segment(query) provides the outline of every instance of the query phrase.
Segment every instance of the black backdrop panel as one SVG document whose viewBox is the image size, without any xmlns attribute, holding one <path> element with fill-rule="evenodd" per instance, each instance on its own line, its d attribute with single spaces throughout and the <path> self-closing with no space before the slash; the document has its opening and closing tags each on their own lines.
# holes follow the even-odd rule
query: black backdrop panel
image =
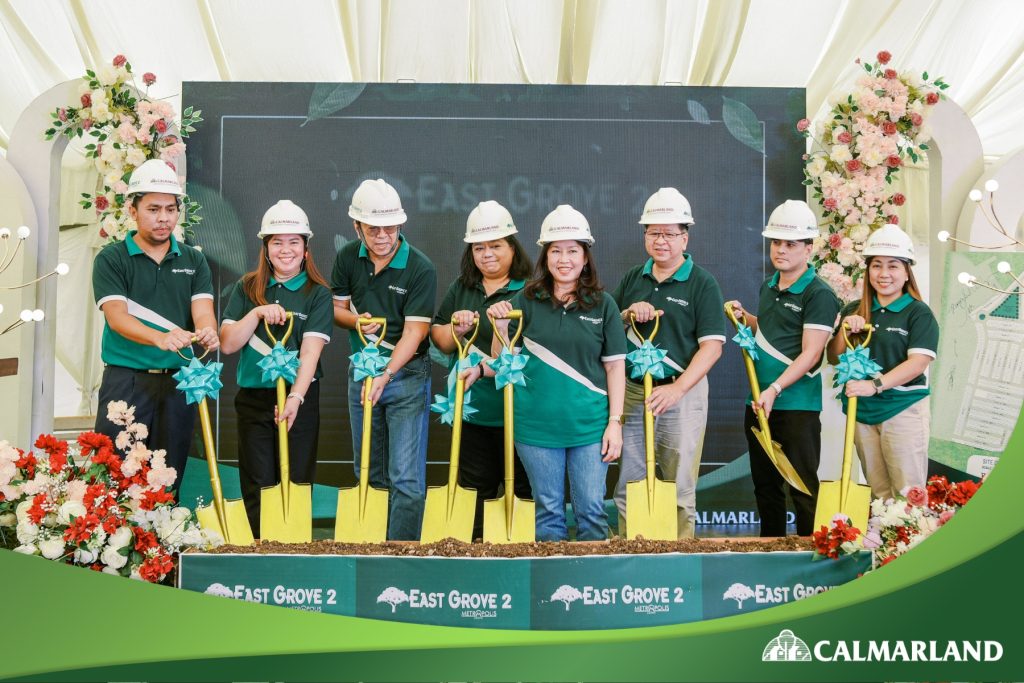
<svg viewBox="0 0 1024 683">
<path fill-rule="evenodd" d="M 588 216 L 596 239 L 594 254 L 603 283 L 611 291 L 627 268 L 646 259 L 637 221 L 646 198 L 661 186 L 676 186 L 691 202 L 696 222 L 688 251 L 719 280 L 726 297 L 752 302 L 767 267 L 760 232 L 770 209 L 785 199 L 802 197 L 802 139 L 792 127 L 805 108 L 803 89 L 402 84 L 192 83 L 184 84 L 184 103 L 201 109 L 205 120 L 188 142 L 188 189 L 205 207 L 197 239 L 213 266 L 216 286 L 222 291 L 254 265 L 260 242 L 255 238 L 263 212 L 279 199 L 290 199 L 306 209 L 312 223 L 314 259 L 327 277 L 338 247 L 356 237 L 346 210 L 353 191 L 363 179 L 382 177 L 398 189 L 409 218 L 403 234 L 436 263 L 439 298 L 457 274 L 467 213 L 480 201 L 494 198 L 509 209 L 532 256 L 542 217 L 557 205 L 568 202 Z M 335 485 L 352 483 L 352 449 L 345 395 L 348 348 L 347 333 L 338 329 L 325 351 L 318 481 Z M 711 375 L 711 402 L 702 473 L 713 470 L 745 453 L 741 409 L 748 388 L 737 348 L 731 342 Z M 217 407 L 219 456 L 229 463 L 238 456 L 233 405 L 235 356 L 225 357 L 225 387 Z M 428 476 L 432 484 L 444 481 L 451 429 L 432 421 Z M 435 365 L 434 392 L 443 386 L 443 372 Z"/>
</svg>

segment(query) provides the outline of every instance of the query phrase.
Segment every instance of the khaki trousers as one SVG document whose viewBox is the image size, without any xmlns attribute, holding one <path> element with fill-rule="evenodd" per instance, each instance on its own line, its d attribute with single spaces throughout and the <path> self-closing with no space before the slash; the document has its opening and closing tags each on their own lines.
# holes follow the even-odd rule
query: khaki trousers
<svg viewBox="0 0 1024 683">
<path fill-rule="evenodd" d="M 881 423 L 872 425 L 857 423 L 854 441 L 865 476 L 875 498 L 883 499 L 895 498 L 906 486 L 925 486 L 927 478 L 930 417 L 929 400 L 925 397 L 891 418 Z"/>
</svg>

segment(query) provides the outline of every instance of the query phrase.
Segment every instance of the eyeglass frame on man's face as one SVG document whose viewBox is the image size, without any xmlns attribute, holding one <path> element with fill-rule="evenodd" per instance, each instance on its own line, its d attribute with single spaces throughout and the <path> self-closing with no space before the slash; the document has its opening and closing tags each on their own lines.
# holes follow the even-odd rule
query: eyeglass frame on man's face
<svg viewBox="0 0 1024 683">
<path fill-rule="evenodd" d="M 652 233 L 645 230 L 644 235 L 645 239 L 650 239 L 653 243 L 663 238 L 666 243 L 670 243 L 675 240 L 689 233 L 685 228 L 677 233 L 655 232 Z"/>
<path fill-rule="evenodd" d="M 401 225 L 389 226 L 371 226 L 367 224 L 360 224 L 363 232 L 370 237 L 376 237 L 381 234 L 383 234 L 389 237 L 395 237 L 401 229 Z"/>
</svg>

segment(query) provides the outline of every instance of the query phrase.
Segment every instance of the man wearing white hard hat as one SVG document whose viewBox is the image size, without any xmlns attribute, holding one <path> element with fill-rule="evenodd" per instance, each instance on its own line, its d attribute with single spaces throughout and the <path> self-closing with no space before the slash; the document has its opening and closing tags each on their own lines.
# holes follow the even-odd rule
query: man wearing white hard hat
<svg viewBox="0 0 1024 683">
<path fill-rule="evenodd" d="M 191 346 L 193 338 L 212 351 L 219 347 L 213 303 L 214 297 L 210 267 L 201 252 L 177 240 L 172 233 L 179 219 L 180 199 L 184 193 L 173 168 L 162 160 L 150 159 L 134 170 L 129 181 L 130 216 L 138 225 L 120 242 L 107 245 L 96 257 L 93 274 L 94 297 L 105 318 L 101 355 L 105 366 L 100 388 L 96 431 L 113 439 L 124 429 L 107 418 L 107 404 L 112 401 L 124 401 L 135 408 L 135 421 L 148 427 L 147 447 L 166 450 L 166 464 L 176 469 L 175 492 L 180 483 L 190 450 L 196 407 L 187 405 L 184 394 L 177 390 L 173 375 L 185 362 L 177 351 Z"/>
<path fill-rule="evenodd" d="M 320 364 L 321 353 L 333 329 L 333 308 L 331 294 L 310 253 L 308 243 L 313 234 L 305 211 L 289 200 L 281 200 L 265 211 L 257 237 L 261 242 L 256 266 L 236 283 L 228 295 L 221 326 L 222 352 L 228 354 L 241 351 L 235 379 L 239 388 L 235 398 L 237 421 L 240 484 L 253 536 L 260 538 L 260 513 L 261 489 L 280 483 L 277 422 L 286 421 L 288 430 L 290 481 L 299 484 L 310 484 L 314 481 L 320 420 L 319 389 L 323 374 Z M 289 311 L 293 317 L 292 331 L 285 343 L 287 350 L 299 352 L 300 365 L 294 382 L 288 386 L 284 412 L 277 416 L 276 382 L 265 379 L 259 362 L 270 353 L 273 343 L 267 334 L 264 321 L 279 340 L 286 324 Z"/>
<path fill-rule="evenodd" d="M 873 378 L 849 381 L 840 395 L 845 413 L 849 396 L 858 396 L 855 443 L 864 473 L 874 497 L 883 499 L 895 498 L 911 486 L 926 487 L 927 479 L 930 414 L 927 398 L 930 392 L 926 371 L 938 350 L 939 326 L 930 308 L 923 302 L 912 270 L 915 260 L 912 240 L 898 225 L 886 224 L 868 237 L 862 253 L 866 260 L 863 298 L 843 308 L 843 322 L 853 334 L 860 333 L 868 323 L 874 326 L 869 348 L 870 357 L 882 368 Z M 835 363 L 846 348 L 841 334 L 837 334 L 828 348 L 830 361 Z"/>
<path fill-rule="evenodd" d="M 770 241 L 770 257 L 776 272 L 761 285 L 757 313 L 747 312 L 738 300 L 729 302 L 737 317 L 753 330 L 757 346 L 755 364 L 761 399 L 755 405 L 748 399 L 744 429 L 748 444 L 754 491 L 761 522 L 761 536 L 773 537 L 787 535 L 786 483 L 751 431 L 757 424 L 755 409 L 767 415 L 772 438 L 777 442 L 812 495 L 788 488 L 796 513 L 797 535 L 806 536 L 812 534 L 818 487 L 817 471 L 820 459 L 822 392 L 821 369 L 823 354 L 838 318 L 840 303 L 830 286 L 819 278 L 809 263 L 814 238 L 819 235 L 817 218 L 804 201 L 788 200 L 773 211 L 762 235 Z"/>
<path fill-rule="evenodd" d="M 468 216 L 459 277 L 452 282 L 436 313 L 431 330 L 431 340 L 436 347 L 451 358 L 449 370 L 453 368 L 457 359 L 450 322 L 457 320 L 455 332 L 463 342 L 474 326 L 474 320 L 479 320 L 479 331 L 471 349 L 485 358 L 491 354 L 493 330 L 486 313 L 488 307 L 497 302 L 509 300 L 522 289 L 532 270 L 532 264 L 517 236 L 518 231 L 508 210 L 495 200 L 480 202 Z M 472 384 L 472 412 L 464 413 L 462 428 L 459 485 L 477 491 L 473 538 L 481 538 L 483 527 L 483 501 L 495 498 L 504 479 L 504 420 L 502 392 L 496 389 L 493 377 L 484 376 Z M 517 455 L 515 459 L 515 496 L 521 499 L 532 499 L 529 481 Z M 482 368 L 478 365 L 470 371 L 470 381 L 480 376 Z"/>
<path fill-rule="evenodd" d="M 363 181 L 353 195 L 349 211 L 358 240 L 346 244 L 337 255 L 331 277 L 335 324 L 350 330 L 350 342 L 354 352 L 363 347 L 355 328 L 357 317 L 384 317 L 387 322 L 386 336 L 379 340 L 380 351 L 389 358 L 382 374 L 374 378 L 369 395 L 374 406 L 370 455 L 370 485 L 389 489 L 388 540 L 418 540 L 421 527 L 426 488 L 426 458 L 430 395 L 430 370 L 427 339 L 433 315 L 437 283 L 436 268 L 424 254 L 410 245 L 401 233 L 407 217 L 396 189 L 382 179 Z M 361 453 L 362 384 L 350 375 L 348 393 L 354 453 Z M 377 340 L 378 326 L 363 326 L 363 331 L 372 340 Z"/>
<path fill-rule="evenodd" d="M 702 443 L 708 416 L 708 373 L 720 357 L 725 339 L 725 322 L 722 315 L 723 299 L 719 285 L 708 271 L 697 265 L 686 251 L 693 219 L 689 202 L 676 188 L 661 188 L 648 199 L 639 222 L 643 227 L 644 247 L 650 259 L 627 272 L 612 295 L 621 309 L 630 350 L 642 345 L 629 323 L 633 315 L 644 339 L 650 336 L 659 315 L 656 345 L 665 352 L 666 377 L 653 380 L 654 388 L 648 403 L 654 415 L 656 461 L 667 479 L 676 480 L 678 538 L 693 537 L 696 514 L 696 487 Z M 615 494 L 620 532 L 625 528 L 626 483 L 644 478 L 645 470 L 643 374 L 633 372 L 627 360 L 627 378 L 623 419 L 623 452 Z"/>
</svg>

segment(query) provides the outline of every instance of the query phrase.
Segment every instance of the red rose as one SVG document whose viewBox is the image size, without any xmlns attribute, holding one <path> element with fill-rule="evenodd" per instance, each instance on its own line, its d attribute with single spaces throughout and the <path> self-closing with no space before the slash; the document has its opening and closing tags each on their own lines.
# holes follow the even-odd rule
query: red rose
<svg viewBox="0 0 1024 683">
<path fill-rule="evenodd" d="M 43 508 L 46 501 L 46 494 L 40 493 L 35 496 L 31 505 L 27 512 L 28 518 L 36 525 L 40 524 L 47 513 L 46 509 Z"/>
<path fill-rule="evenodd" d="M 169 161 L 165 161 L 165 162 L 172 170 L 176 171 L 176 167 L 173 163 Z"/>
<path fill-rule="evenodd" d="M 80 97 L 80 101 L 83 107 L 91 107 L 91 93 L 85 93 Z"/>
<path fill-rule="evenodd" d="M 142 77 L 143 82 L 147 86 L 153 85 L 157 79 L 156 75 L 151 72 L 146 72 Z"/>
<path fill-rule="evenodd" d="M 923 487 L 917 486 L 910 486 L 906 493 L 907 500 L 910 504 L 918 507 L 922 507 L 926 505 L 928 501 L 927 491 Z"/>
<path fill-rule="evenodd" d="M 829 246 L 834 249 L 838 249 L 842 242 L 843 236 L 838 233 L 833 233 L 829 235 L 828 240 Z"/>
<path fill-rule="evenodd" d="M 796 129 L 800 132 L 805 132 L 810 126 L 810 122 L 807 118 L 803 118 L 798 121 L 796 125 Z"/>
<path fill-rule="evenodd" d="M 887 222 L 894 225 L 898 225 L 899 223 L 899 218 L 897 215 L 893 214 L 887 216 Z"/>
<path fill-rule="evenodd" d="M 178 138 L 173 135 L 168 135 L 163 138 L 163 143 L 168 146 L 178 143 Z"/>
<path fill-rule="evenodd" d="M 153 510 L 159 504 L 173 502 L 174 498 L 173 494 L 162 490 L 158 491 L 150 491 L 144 491 L 140 504 L 140 508 L 144 510 Z"/>
<path fill-rule="evenodd" d="M 823 206 L 826 210 L 833 211 L 837 208 L 837 200 L 833 198 L 828 198 L 823 201 Z"/>
<path fill-rule="evenodd" d="M 158 133 L 165 133 L 167 129 L 167 125 L 165 119 L 159 119 L 153 124 Z"/>
<path fill-rule="evenodd" d="M 861 162 L 857 159 L 851 159 L 845 163 L 845 167 L 848 172 L 853 173 L 860 170 L 862 166 Z"/>
<path fill-rule="evenodd" d="M 911 114 L 910 118 L 913 126 L 917 127 L 921 126 L 923 122 L 923 118 L 921 114 L 915 112 Z"/>
<path fill-rule="evenodd" d="M 78 443 L 82 450 L 82 456 L 89 456 L 92 452 L 104 449 L 113 449 L 113 444 L 108 436 L 94 432 L 82 432 L 78 438 Z"/>
<path fill-rule="evenodd" d="M 840 133 L 837 137 L 838 141 L 843 144 L 849 144 L 853 139 L 852 134 L 848 131 L 844 131 Z"/>
<path fill-rule="evenodd" d="M 109 202 L 105 196 L 100 195 L 95 198 L 94 202 L 97 212 L 105 211 L 109 206 Z"/>
<path fill-rule="evenodd" d="M 99 233 L 100 237 L 105 239 L 108 237 L 108 233 L 104 230 L 106 229 L 100 228 Z"/>
<path fill-rule="evenodd" d="M 902 193 L 895 193 L 892 198 L 892 203 L 897 206 L 901 206 L 905 204 L 906 198 Z"/>
<path fill-rule="evenodd" d="M 902 162 L 901 158 L 897 155 L 889 155 L 886 160 L 886 165 L 891 168 L 897 168 L 901 166 Z"/>
<path fill-rule="evenodd" d="M 880 51 L 877 55 L 877 59 L 879 63 L 883 65 L 888 64 L 892 57 L 891 53 L 887 51 Z"/>
<path fill-rule="evenodd" d="M 926 103 L 930 105 L 936 104 L 940 100 L 938 93 L 932 92 L 926 96 Z"/>
<path fill-rule="evenodd" d="M 36 458 L 31 452 L 27 453 L 18 448 L 20 455 L 19 459 L 15 461 L 15 467 L 26 470 L 26 478 L 31 479 L 35 477 Z"/>
<path fill-rule="evenodd" d="M 893 69 L 886 69 L 883 74 L 886 79 L 892 80 L 897 78 L 897 72 Z"/>
<path fill-rule="evenodd" d="M 114 67 L 120 67 L 124 65 L 127 61 L 126 57 L 122 54 L 118 54 L 113 58 L 112 63 Z"/>
<path fill-rule="evenodd" d="M 889 136 L 893 135 L 897 133 L 897 127 L 895 123 L 891 121 L 885 121 L 882 125 L 882 130 L 885 135 Z"/>
<path fill-rule="evenodd" d="M 81 121 L 81 125 L 83 130 L 88 130 L 92 128 L 93 124 L 92 119 L 86 118 Z"/>
</svg>

